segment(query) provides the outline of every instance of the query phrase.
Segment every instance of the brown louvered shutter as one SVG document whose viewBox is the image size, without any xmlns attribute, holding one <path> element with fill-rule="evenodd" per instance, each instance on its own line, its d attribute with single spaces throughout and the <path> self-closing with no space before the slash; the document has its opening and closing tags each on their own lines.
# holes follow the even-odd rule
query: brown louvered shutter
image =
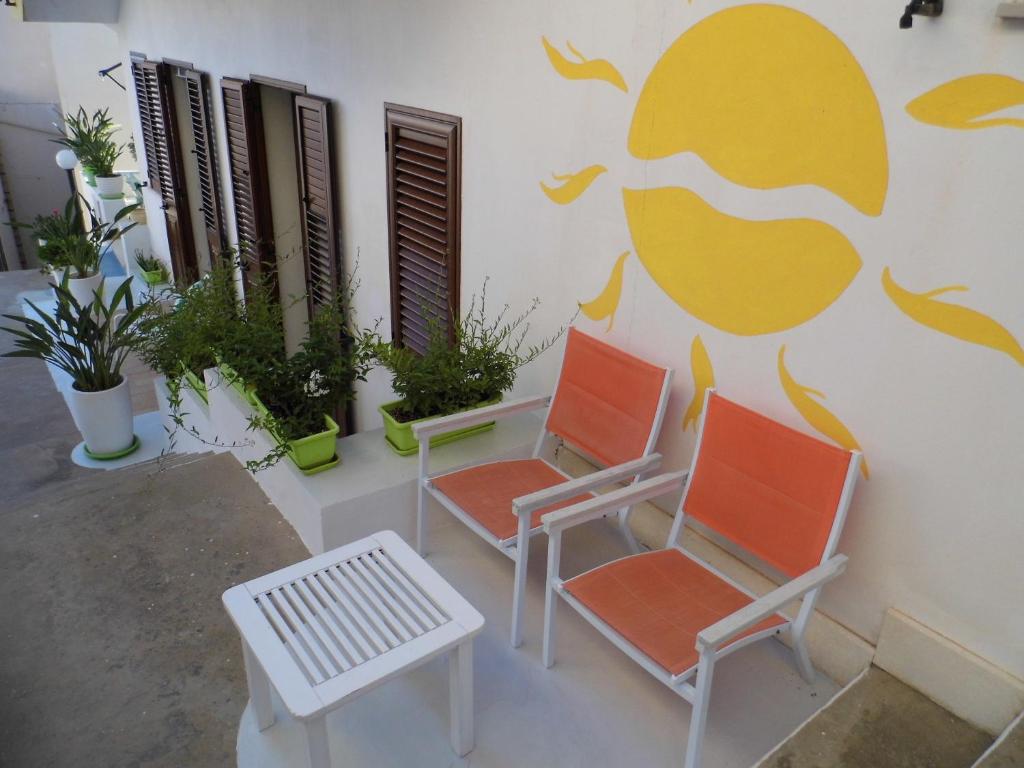
<svg viewBox="0 0 1024 768">
<path fill-rule="evenodd" d="M 202 216 L 211 260 L 218 258 L 223 251 L 225 245 L 221 212 L 222 208 L 219 178 L 217 172 L 215 143 L 210 106 L 207 74 L 192 70 L 181 71 L 186 85 L 189 105 L 190 125 L 193 140 L 200 198 L 200 212 Z"/>
<path fill-rule="evenodd" d="M 141 70 L 141 89 L 139 93 L 140 116 L 148 123 L 149 133 L 143 123 L 144 142 L 146 146 L 147 170 L 152 188 L 160 194 L 164 212 L 172 266 L 176 278 L 190 283 L 198 278 L 198 266 L 187 197 L 172 85 L 168 64 L 145 60 L 137 63 Z"/>
<path fill-rule="evenodd" d="M 453 336 L 452 319 L 459 310 L 460 234 L 461 118 L 386 103 L 385 107 L 392 317 L 392 337 L 394 342 L 422 353 L 426 349 L 430 323 L 435 320 Z"/>
<path fill-rule="evenodd" d="M 142 61 L 132 60 L 132 73 L 136 94 L 142 134 L 143 153 L 146 160 L 146 170 L 150 187 L 156 191 L 160 192 L 160 183 L 158 165 L 156 154 L 153 119 L 150 107 L 151 99 L 146 82 L 145 70 Z"/>
<path fill-rule="evenodd" d="M 319 307 L 326 306 L 337 299 L 339 266 L 333 195 L 333 181 L 329 103 L 322 99 L 297 94 L 294 98 L 298 170 L 304 255 L 309 308 L 311 315 Z"/>
<path fill-rule="evenodd" d="M 234 208 L 240 258 L 244 267 L 243 283 L 247 290 L 253 277 L 266 272 L 273 276 L 276 271 L 276 261 L 264 139 L 258 86 L 249 81 L 226 78 L 221 80 Z"/>
</svg>

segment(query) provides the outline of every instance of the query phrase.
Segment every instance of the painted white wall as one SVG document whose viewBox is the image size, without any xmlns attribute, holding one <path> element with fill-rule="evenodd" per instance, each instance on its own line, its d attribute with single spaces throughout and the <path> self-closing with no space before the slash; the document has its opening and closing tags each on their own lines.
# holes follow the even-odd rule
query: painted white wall
<svg viewBox="0 0 1024 768">
<path fill-rule="evenodd" d="M 873 475 L 860 485 L 840 549 L 852 556 L 848 574 L 826 592 L 822 609 L 862 636 L 875 641 L 885 609 L 891 605 L 1024 678 L 1024 588 L 1020 469 L 1024 455 L 1023 370 L 1007 356 L 941 335 L 909 320 L 883 295 L 879 276 L 886 265 L 914 291 L 961 283 L 972 289 L 957 299 L 992 316 L 1020 337 L 1024 334 L 1023 219 L 1018 212 L 1024 160 L 1019 129 L 953 132 L 915 123 L 903 110 L 907 102 L 940 83 L 973 72 L 1024 72 L 1024 28 L 998 23 L 991 3 L 949 3 L 942 19 L 897 30 L 898 6 L 879 0 L 843 4 L 787 0 L 838 33 L 863 66 L 880 100 L 889 146 L 890 182 L 885 210 L 878 219 L 863 216 L 823 191 L 804 187 L 762 193 L 732 185 L 688 154 L 645 164 L 627 154 L 626 138 L 640 86 L 662 52 L 695 21 L 735 3 L 718 0 L 689 4 L 664 0 L 490 3 L 455 0 L 429 4 L 390 0 L 338 3 L 310 0 L 300 11 L 266 0 L 221 2 L 136 0 L 124 3 L 119 31 L 121 58 L 130 50 L 191 61 L 217 78 L 255 73 L 306 83 L 312 92 L 335 100 L 343 247 L 349 269 L 358 251 L 362 284 L 356 307 L 364 324 L 389 314 L 382 103 L 388 101 L 460 115 L 463 121 L 463 294 L 467 298 L 490 275 L 490 302 L 523 307 L 533 295 L 544 301 L 534 324 L 539 333 L 555 328 L 603 288 L 617 254 L 632 248 L 619 193 L 622 185 L 686 185 L 731 214 L 756 218 L 810 216 L 830 222 L 849 237 L 865 262 L 856 280 L 833 306 L 803 326 L 770 336 L 738 337 L 721 332 L 686 314 L 661 291 L 633 257 L 627 262 L 623 298 L 609 340 L 679 371 L 660 448 L 671 468 L 688 464 L 694 433 L 681 431 L 681 413 L 690 399 L 689 346 L 699 332 L 711 355 L 721 392 L 798 428 L 810 431 L 780 389 L 775 358 L 782 343 L 794 377 L 829 394 L 827 404 L 861 440 Z M 628 95 L 599 82 L 570 82 L 555 75 L 543 52 L 540 35 L 615 63 L 630 86 Z M 538 181 L 597 162 L 610 171 L 573 205 L 556 207 L 541 194 Z M 386 377 L 378 373 L 361 389 L 357 422 L 365 429 L 377 424 L 373 408 L 389 396 Z M 549 389 L 558 363 L 557 351 L 523 372 L 516 390 L 523 393 Z M 580 320 L 581 328 L 603 335 L 603 325 Z M 227 168 L 223 130 L 219 131 L 221 169 Z"/>
<path fill-rule="evenodd" d="M 60 148 L 50 141 L 59 133 L 53 124 L 60 120 L 55 72 L 51 58 L 37 54 L 49 48 L 50 34 L 46 24 L 28 24 L 17 20 L 13 14 L 3 13 L 0 17 L 0 69 L 4 74 L 0 87 L 0 166 L 4 170 L 0 182 L 0 195 L 6 194 L 7 205 L 0 206 L 0 241 L 10 269 L 20 269 L 18 242 L 28 267 L 35 267 L 37 244 L 28 230 L 13 231 L 6 223 L 10 218 L 27 224 L 37 216 L 62 208 L 70 193 L 66 174 L 55 165 L 54 156 Z"/>
<path fill-rule="evenodd" d="M 49 32 L 49 43 L 62 109 L 65 113 L 75 111 L 82 105 L 90 115 L 97 109 L 107 108 L 113 121 L 120 126 L 113 136 L 119 144 L 128 142 L 132 135 L 130 106 L 132 89 L 130 70 L 124 65 L 110 73 L 130 90 L 124 92 L 108 78 L 100 78 L 98 72 L 126 58 L 122 56 L 117 34 L 112 26 L 96 23 L 63 23 L 47 24 L 26 22 L 22 26 L 47 28 Z M 114 167 L 118 170 L 134 170 L 140 166 L 127 149 Z"/>
</svg>

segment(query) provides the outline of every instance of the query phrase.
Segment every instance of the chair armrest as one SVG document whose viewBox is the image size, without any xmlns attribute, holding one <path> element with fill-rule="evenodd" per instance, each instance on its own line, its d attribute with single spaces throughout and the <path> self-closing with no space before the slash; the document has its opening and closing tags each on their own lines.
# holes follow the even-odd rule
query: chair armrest
<svg viewBox="0 0 1024 768">
<path fill-rule="evenodd" d="M 827 561 L 759 598 L 750 604 L 699 632 L 697 636 L 696 647 L 699 651 L 718 648 L 736 636 L 779 610 L 788 603 L 838 577 L 845 570 L 848 558 L 842 554 L 834 556 Z"/>
<path fill-rule="evenodd" d="M 610 512 L 645 501 L 665 493 L 681 489 L 688 475 L 686 471 L 663 474 L 570 506 L 543 515 L 541 519 L 546 533 L 558 532 L 586 521 L 603 517 Z"/>
<path fill-rule="evenodd" d="M 421 441 L 436 434 L 472 426 L 508 416 L 518 412 L 539 409 L 550 405 L 551 395 L 524 398 L 474 409 L 413 424 L 412 429 L 414 436 Z"/>
<path fill-rule="evenodd" d="M 653 453 L 646 456 L 592 473 L 513 499 L 513 512 L 520 516 L 532 514 L 535 510 L 573 497 L 657 468 L 662 460 L 661 454 Z"/>
</svg>

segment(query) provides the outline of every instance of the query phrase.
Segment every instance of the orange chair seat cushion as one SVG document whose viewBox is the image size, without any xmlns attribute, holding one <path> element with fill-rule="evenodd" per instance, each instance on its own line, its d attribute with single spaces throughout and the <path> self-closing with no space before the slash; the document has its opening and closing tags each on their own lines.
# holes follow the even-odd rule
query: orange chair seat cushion
<svg viewBox="0 0 1024 768">
<path fill-rule="evenodd" d="M 497 461 L 453 472 L 434 479 L 431 484 L 500 540 L 508 539 L 517 536 L 518 519 L 513 510 L 512 499 L 567 482 L 567 478 L 542 459 Z M 537 510 L 532 514 L 531 529 L 539 526 L 543 514 L 592 498 L 592 494 L 586 493 Z"/>
<path fill-rule="evenodd" d="M 752 599 L 674 548 L 629 557 L 610 563 L 565 582 L 564 588 L 592 612 L 669 673 L 676 675 L 694 667 L 700 658 L 695 647 L 698 632 L 751 603 Z M 785 623 L 786 619 L 776 614 L 749 629 L 736 639 Z"/>
</svg>

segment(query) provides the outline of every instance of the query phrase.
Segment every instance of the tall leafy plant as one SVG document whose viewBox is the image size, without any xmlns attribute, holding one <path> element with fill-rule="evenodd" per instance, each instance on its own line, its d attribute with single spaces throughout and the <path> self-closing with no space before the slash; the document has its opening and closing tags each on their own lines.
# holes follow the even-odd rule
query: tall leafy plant
<svg viewBox="0 0 1024 768">
<path fill-rule="evenodd" d="M 453 341 L 442 323 L 434 317 L 429 323 L 429 340 L 424 354 L 375 338 L 373 348 L 376 361 L 392 373 L 392 386 L 402 403 L 390 413 L 401 422 L 429 417 L 447 415 L 494 399 L 512 389 L 519 369 L 533 361 L 556 342 L 565 332 L 566 326 L 535 344 L 528 344 L 529 319 L 539 306 L 539 299 L 535 298 L 526 310 L 514 316 L 510 316 L 510 306 L 506 304 L 493 318 L 488 318 L 487 303 L 487 280 L 479 294 L 473 296 L 467 312 L 460 318 L 453 318 Z"/>
<path fill-rule="evenodd" d="M 139 322 L 145 310 L 145 305 L 134 305 L 131 295 L 131 280 L 127 279 L 113 292 L 109 305 L 97 294 L 91 302 L 80 304 L 66 287 L 68 278 L 66 273 L 62 284 L 56 287 L 57 302 L 54 314 L 50 315 L 31 302 L 26 302 L 37 317 L 2 315 L 18 325 L 0 327 L 0 329 L 15 336 L 15 350 L 5 353 L 4 357 L 23 357 L 43 360 L 65 372 L 72 378 L 74 389 L 84 392 L 99 392 L 118 386 L 123 380 L 121 369 L 128 355 L 140 342 Z"/>
<path fill-rule="evenodd" d="M 211 272 L 188 288 L 170 290 L 161 297 L 162 301 L 153 301 L 148 304 L 141 326 L 143 336 L 139 351 L 143 362 L 173 380 L 187 369 L 201 378 L 205 369 L 216 366 L 216 353 L 224 346 L 224 342 L 240 310 L 236 296 L 232 269 L 216 259 Z"/>
<path fill-rule="evenodd" d="M 110 222 L 102 222 L 81 194 L 75 193 L 68 199 L 62 212 L 55 211 L 46 217 L 37 217 L 30 225 L 13 221 L 13 225 L 30 229 L 36 237 L 45 240 L 46 244 L 38 251 L 41 262 L 55 269 L 69 268 L 72 278 L 83 278 L 93 276 L 98 272 L 103 251 L 135 226 L 134 222 L 122 226 L 121 221 L 139 207 L 138 203 L 122 207 Z M 89 219 L 87 224 L 82 213 L 83 206 L 88 211 Z"/>
<path fill-rule="evenodd" d="M 125 145 L 117 145 L 112 136 L 118 127 L 109 116 L 109 108 L 97 110 L 90 116 L 81 105 L 76 113 L 69 113 L 64 116 L 63 136 L 52 141 L 72 150 L 84 167 L 90 168 L 99 176 L 114 176 L 113 167 L 117 160 L 124 151 Z"/>
</svg>

